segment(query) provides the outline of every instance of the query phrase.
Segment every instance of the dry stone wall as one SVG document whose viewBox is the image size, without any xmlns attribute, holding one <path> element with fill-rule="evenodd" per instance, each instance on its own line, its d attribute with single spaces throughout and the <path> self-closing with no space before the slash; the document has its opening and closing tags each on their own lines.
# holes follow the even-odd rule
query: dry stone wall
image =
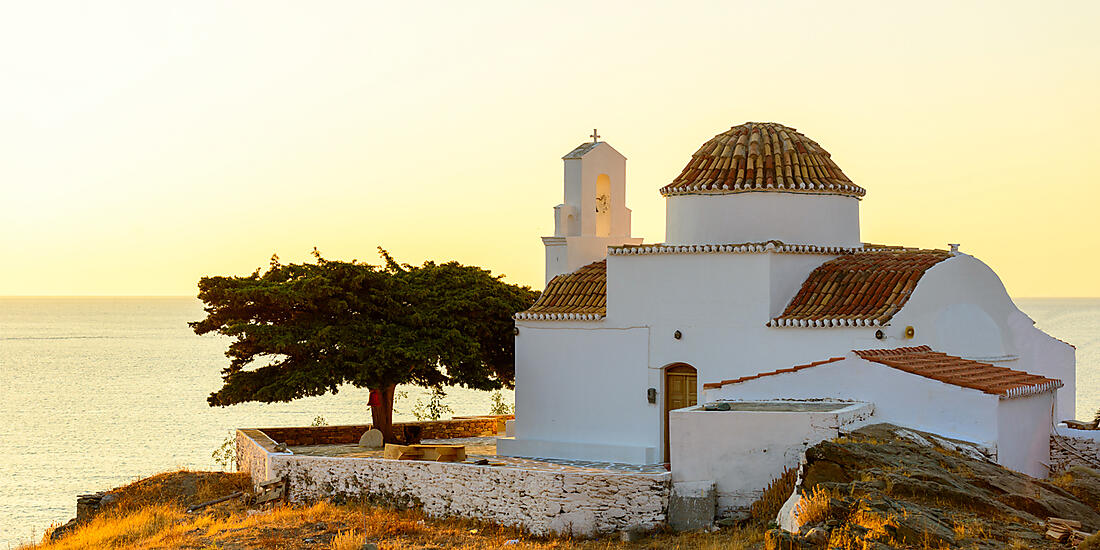
<svg viewBox="0 0 1100 550">
<path fill-rule="evenodd" d="M 1052 473 L 1064 471 L 1074 466 L 1082 466 L 1095 469 L 1100 463 L 1100 431 L 1093 431 L 1096 435 L 1091 434 L 1069 435 L 1058 435 L 1052 434 L 1050 448 L 1050 469 Z M 1064 428 L 1059 428 L 1058 432 L 1076 432 L 1085 430 L 1068 430 Z"/>
<path fill-rule="evenodd" d="M 637 527 L 649 529 L 665 523 L 672 477 L 668 472 L 655 474 L 607 471 L 585 472 L 467 464 L 361 458 L 304 456 L 278 452 L 264 440 L 253 441 L 256 430 L 238 430 L 238 468 L 251 473 L 254 483 L 285 477 L 289 483 L 290 500 L 297 502 L 306 502 L 327 497 L 372 496 L 395 504 L 420 506 L 428 515 L 469 517 L 521 528 L 537 535 L 562 535 L 589 536 Z"/>
</svg>

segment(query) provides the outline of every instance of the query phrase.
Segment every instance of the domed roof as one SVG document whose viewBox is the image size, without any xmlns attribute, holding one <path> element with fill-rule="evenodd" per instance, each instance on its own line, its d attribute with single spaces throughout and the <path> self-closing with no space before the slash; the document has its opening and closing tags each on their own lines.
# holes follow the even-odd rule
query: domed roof
<svg viewBox="0 0 1100 550">
<path fill-rule="evenodd" d="M 819 144 L 793 129 L 776 123 L 747 122 L 715 136 L 700 147 L 678 177 L 659 191 L 665 196 L 688 194 L 723 194 L 764 191 L 818 194 L 832 194 L 861 197 L 865 194 L 865 190 L 851 182 Z"/>
</svg>

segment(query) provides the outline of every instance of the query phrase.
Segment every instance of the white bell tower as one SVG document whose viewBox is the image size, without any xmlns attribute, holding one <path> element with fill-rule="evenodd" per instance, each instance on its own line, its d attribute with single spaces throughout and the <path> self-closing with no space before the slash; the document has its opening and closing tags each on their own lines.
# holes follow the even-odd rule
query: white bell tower
<svg viewBox="0 0 1100 550">
<path fill-rule="evenodd" d="M 564 156 L 564 203 L 555 207 L 555 235 L 542 238 L 546 249 L 546 283 L 556 275 L 573 272 L 578 268 L 606 257 L 607 247 L 628 244 L 641 244 L 642 238 L 631 238 L 631 211 L 625 206 L 625 170 L 626 158 L 605 142 L 598 141 L 599 136 L 594 129 L 591 143 L 584 143 Z"/>
</svg>

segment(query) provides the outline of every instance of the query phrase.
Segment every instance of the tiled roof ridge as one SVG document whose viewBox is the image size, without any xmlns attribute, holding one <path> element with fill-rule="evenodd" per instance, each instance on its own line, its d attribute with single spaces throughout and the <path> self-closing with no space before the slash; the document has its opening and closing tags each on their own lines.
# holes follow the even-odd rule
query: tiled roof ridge
<svg viewBox="0 0 1100 550">
<path fill-rule="evenodd" d="M 738 379 L 725 380 L 715 383 L 707 383 L 703 385 L 703 389 L 714 389 L 719 388 L 725 385 L 741 383 L 747 381 L 768 376 L 793 372 L 838 361 L 845 359 L 845 357 L 833 357 L 826 360 L 817 361 L 783 369 L 737 378 Z"/>
<path fill-rule="evenodd" d="M 526 311 L 517 313 L 514 318 L 518 320 L 587 321 L 595 321 L 603 319 L 606 314 L 606 260 L 600 260 L 579 268 L 573 272 L 553 277 L 536 302 Z"/>
<path fill-rule="evenodd" d="M 608 255 L 640 255 L 663 254 L 706 253 L 755 253 L 772 252 L 779 253 L 832 255 L 856 253 L 866 249 L 855 247 L 825 246 L 809 244 L 790 244 L 777 240 L 764 241 L 729 244 L 702 244 L 682 245 L 660 244 L 621 245 L 608 247 Z"/>
<path fill-rule="evenodd" d="M 1062 381 L 983 362 L 950 355 L 932 350 L 928 345 L 890 349 L 852 350 L 855 354 L 864 359 L 919 376 L 1005 398 L 1013 398 L 1041 393 L 1059 388 L 1064 385 Z"/>
<path fill-rule="evenodd" d="M 809 274 L 797 293 L 788 304 L 782 314 L 767 323 L 768 327 L 830 327 L 881 326 L 886 324 L 906 303 L 926 271 L 935 265 L 952 257 L 953 253 L 947 251 L 875 246 L 869 250 L 866 246 L 862 251 L 841 255 L 820 265 Z"/>
<path fill-rule="evenodd" d="M 853 183 L 839 168 L 825 149 L 793 128 L 771 122 L 747 122 L 719 134 L 704 143 L 694 154 L 679 176 L 659 190 L 663 196 L 687 194 L 725 194 L 762 191 L 777 192 L 844 195 L 858 198 L 864 196 L 867 191 Z"/>
</svg>

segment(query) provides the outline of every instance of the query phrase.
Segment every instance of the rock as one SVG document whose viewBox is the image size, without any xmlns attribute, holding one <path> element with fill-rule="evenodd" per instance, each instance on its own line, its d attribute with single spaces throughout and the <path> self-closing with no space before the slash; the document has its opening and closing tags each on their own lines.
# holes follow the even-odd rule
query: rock
<svg viewBox="0 0 1100 550">
<path fill-rule="evenodd" d="M 572 512 L 564 513 L 557 516 L 550 522 L 549 529 L 552 534 L 559 536 L 571 536 L 575 538 L 591 538 L 597 534 L 597 528 L 595 516 L 590 510 L 578 510 Z"/>
<path fill-rule="evenodd" d="M 678 532 L 701 529 L 708 529 L 713 526 L 716 513 L 717 497 L 715 481 L 702 481 L 680 482 L 674 483 L 668 506 L 668 524 L 673 530 Z"/>
<path fill-rule="evenodd" d="M 372 428 L 364 433 L 359 440 L 359 445 L 371 450 L 380 450 L 384 448 L 383 435 L 380 430 Z"/>
<path fill-rule="evenodd" d="M 288 447 L 286 443 L 277 443 L 274 447 L 274 452 L 278 452 L 283 453 L 288 451 Z"/>
<path fill-rule="evenodd" d="M 807 541 L 816 545 L 824 546 L 828 542 L 829 536 L 827 532 L 823 529 L 818 527 L 814 527 L 809 530 L 805 536 Z"/>
<path fill-rule="evenodd" d="M 733 512 L 727 517 L 717 520 L 716 524 L 722 527 L 738 527 L 744 525 L 752 519 L 752 515 L 750 511 L 744 510 L 738 510 Z"/>
<path fill-rule="evenodd" d="M 860 548 L 992 548 L 991 541 L 1011 541 L 1028 548 L 1052 548 L 1051 542 L 1043 540 L 1042 522 L 1049 516 L 1081 521 L 1084 531 L 1092 532 L 1100 528 L 1100 513 L 1092 504 L 1100 493 L 1100 474 L 1086 471 L 1045 480 L 1036 479 L 989 462 L 982 454 L 962 451 L 977 446 L 914 430 L 881 424 L 860 428 L 843 439 L 819 443 L 806 451 L 799 492 L 804 496 L 818 490 L 830 494 L 827 513 L 821 514 L 829 529 L 815 534 L 821 523 L 801 527 L 805 535 L 768 533 L 769 548 L 803 548 L 807 544 L 818 544 L 825 535 L 834 546 Z"/>
<path fill-rule="evenodd" d="M 703 406 L 705 411 L 728 411 L 732 408 L 728 402 L 713 402 L 711 403 L 707 403 Z"/>
<path fill-rule="evenodd" d="M 820 547 L 808 541 L 803 537 L 778 529 L 773 529 L 765 532 L 765 550 L 818 550 Z"/>
<path fill-rule="evenodd" d="M 645 536 L 647 532 L 645 528 L 639 525 L 633 525 L 620 532 L 620 540 L 623 542 L 635 542 L 641 540 Z"/>
<path fill-rule="evenodd" d="M 364 542 L 362 546 L 361 546 L 359 550 L 379 550 L 379 548 L 377 544 L 370 542 Z"/>
</svg>

